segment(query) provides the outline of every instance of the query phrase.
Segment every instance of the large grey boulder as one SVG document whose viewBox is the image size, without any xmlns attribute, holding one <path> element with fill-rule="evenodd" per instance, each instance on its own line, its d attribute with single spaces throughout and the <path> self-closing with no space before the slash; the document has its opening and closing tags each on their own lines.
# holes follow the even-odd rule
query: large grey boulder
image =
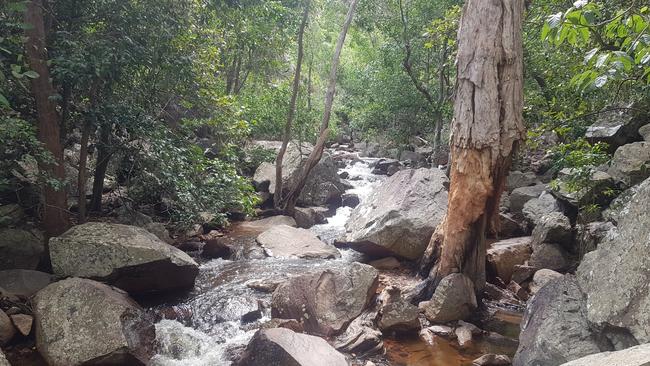
<svg viewBox="0 0 650 366">
<path fill-rule="evenodd" d="M 418 306 L 428 320 L 434 323 L 445 323 L 451 321 L 467 319 L 477 307 L 477 300 L 475 294 L 473 282 L 465 275 L 458 273 L 454 273 L 445 277 L 441 280 L 431 299 L 432 300 L 420 302 Z"/>
<path fill-rule="evenodd" d="M 603 351 L 606 343 L 604 339 L 599 339 L 592 331 L 587 321 L 587 308 L 581 292 L 575 277 L 567 275 L 561 278 L 551 281 L 541 288 L 528 304 L 521 323 L 521 331 L 519 339 L 519 346 L 513 360 L 513 366 L 555 366 L 591 354 Z"/>
<path fill-rule="evenodd" d="M 540 244 L 535 244 L 533 247 L 533 252 L 528 262 L 530 266 L 540 269 L 550 269 L 556 271 L 565 271 L 570 267 L 572 263 L 568 253 L 560 244 L 545 242 Z"/>
<path fill-rule="evenodd" d="M 267 255 L 278 258 L 294 258 L 317 259 L 324 259 L 339 258 L 341 253 L 332 245 L 323 242 L 311 231 L 305 229 L 292 227 L 285 225 L 277 225 L 267 230 L 259 235 L 256 240 L 264 249 Z"/>
<path fill-rule="evenodd" d="M 299 276 L 290 279 L 277 287 L 272 296 L 272 314 L 273 318 L 296 319 L 302 322 L 307 332 L 327 336 L 340 333 L 345 327 L 365 309 L 374 295 L 378 284 L 378 272 L 373 267 L 355 262 L 351 264 L 341 263 L 323 268 L 318 268 Z"/>
<path fill-rule="evenodd" d="M 377 324 L 380 329 L 385 332 L 395 331 L 402 332 L 412 331 L 420 328 L 419 315 L 419 311 L 418 307 L 413 305 L 401 294 L 401 290 L 394 286 L 387 286 L 382 292 L 379 297 L 381 302 L 380 313 L 381 314 Z"/>
<path fill-rule="evenodd" d="M 639 128 L 638 133 L 643 137 L 646 142 L 650 142 L 650 123 Z"/>
<path fill-rule="evenodd" d="M 487 251 L 487 267 L 493 274 L 501 278 L 505 283 L 509 283 L 511 279 L 516 265 L 523 265 L 530 257 L 532 252 L 531 243 L 531 237 L 521 237 L 503 240 L 493 243 Z"/>
<path fill-rule="evenodd" d="M 543 216 L 551 213 L 560 211 L 560 206 L 558 200 L 551 194 L 547 192 L 543 192 L 538 198 L 531 199 L 524 204 L 522 210 L 523 216 L 531 228 L 537 226 L 540 220 Z"/>
<path fill-rule="evenodd" d="M 198 272 L 198 264 L 184 252 L 163 242 L 153 234 L 142 228 L 118 224 L 98 223 L 87 223 L 72 228 L 59 237 L 50 239 L 49 246 L 53 271 L 55 275 L 89 278 L 107 282 L 132 293 L 155 292 L 188 288 L 192 287 Z"/>
<path fill-rule="evenodd" d="M 337 351 L 323 339 L 318 337 L 297 333 L 285 328 L 272 328 L 258 330 L 249 343 L 238 363 L 239 366 L 346 366 L 349 364 L 344 355 Z"/>
<path fill-rule="evenodd" d="M 595 251 L 586 254 L 578 269 L 577 274 L 580 286 L 586 292 L 588 320 L 598 327 L 613 327 L 626 329 L 640 343 L 650 342 L 650 272 L 650 256 L 648 256 L 648 246 L 650 242 L 650 178 L 639 185 L 637 192 L 624 208 L 625 213 L 619 220 L 617 230 L 611 230 Z"/>
<path fill-rule="evenodd" d="M 534 244 L 539 244 L 545 242 L 550 242 L 560 244 L 567 248 L 571 248 L 573 241 L 573 230 L 569 218 L 560 212 L 552 212 L 541 217 L 534 229 L 532 235 Z"/>
<path fill-rule="evenodd" d="M 647 118 L 644 118 L 643 113 L 639 113 L 626 108 L 617 108 L 599 113 L 599 119 L 592 125 L 588 128 L 585 134 L 586 139 L 591 143 L 604 142 L 608 144 L 612 150 L 622 145 L 638 140 L 639 137 L 638 130 L 642 125 L 647 123 Z"/>
<path fill-rule="evenodd" d="M 91 280 L 76 278 L 70 278 L 50 285 L 38 293 L 34 300 L 34 310 L 36 329 L 36 345 L 41 355 L 50 366 L 72 366 L 86 364 L 119 365 L 146 365 L 153 353 L 153 343 L 155 339 L 155 330 L 152 322 L 146 315 L 144 310 L 124 293 L 111 287 Z"/>
<path fill-rule="evenodd" d="M 345 240 L 355 250 L 381 256 L 395 255 L 412 260 L 419 259 L 426 248 L 433 232 L 445 215 L 448 197 L 445 185 L 449 181 L 442 170 L 421 168 L 402 170 L 387 179 L 380 185 L 353 211 L 347 224 Z"/>
<path fill-rule="evenodd" d="M 35 230 L 30 231 L 17 229 L 0 229 L 0 270 L 7 269 L 36 269 L 45 250 L 43 235 L 39 231 Z"/>
<path fill-rule="evenodd" d="M 622 182 L 625 186 L 629 187 L 641 182 L 650 176 L 650 142 L 642 141 L 624 145 L 618 148 L 614 154 L 608 172 L 615 180 Z"/>
<path fill-rule="evenodd" d="M 646 366 L 650 365 L 650 344 L 644 344 L 622 350 L 611 352 L 605 352 L 587 356 L 561 365 L 562 366 Z"/>
<path fill-rule="evenodd" d="M 530 186 L 534 185 L 538 182 L 535 173 L 531 172 L 511 171 L 508 175 L 506 185 L 506 189 L 509 193 L 518 188 Z"/>
<path fill-rule="evenodd" d="M 543 184 L 537 184 L 537 185 L 521 187 L 514 189 L 509 196 L 510 206 L 510 211 L 516 213 L 522 212 L 525 204 L 532 199 L 539 198 L 546 189 L 546 186 Z"/>
<path fill-rule="evenodd" d="M 340 199 L 341 195 L 345 189 L 338 176 L 336 164 L 329 153 L 325 152 L 319 162 L 312 170 L 298 199 L 298 203 L 305 206 L 319 206 Z M 300 146 L 294 143 L 290 143 L 284 156 L 282 165 L 283 189 L 288 191 L 299 175 L 303 164 L 313 149 L 312 145 L 304 143 Z M 275 165 L 272 163 L 262 163 L 257 169 L 253 178 L 253 182 L 256 188 L 260 191 L 267 191 L 271 193 L 275 193 Z"/>
<path fill-rule="evenodd" d="M 0 293 L 3 293 L 28 298 L 52 282 L 52 275 L 40 271 L 17 269 L 8 270 L 0 271 Z"/>
</svg>

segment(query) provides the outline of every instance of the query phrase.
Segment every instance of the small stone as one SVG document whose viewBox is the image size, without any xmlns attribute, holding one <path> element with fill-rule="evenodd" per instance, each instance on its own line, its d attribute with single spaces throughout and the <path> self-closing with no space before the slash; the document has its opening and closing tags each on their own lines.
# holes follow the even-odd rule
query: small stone
<svg viewBox="0 0 650 366">
<path fill-rule="evenodd" d="M 534 273 L 533 279 L 529 286 L 531 294 L 535 294 L 547 283 L 552 280 L 557 278 L 561 278 L 563 275 L 555 271 L 548 269 L 541 269 Z"/>
<path fill-rule="evenodd" d="M 511 360 L 507 355 L 486 354 L 476 359 L 472 362 L 472 366 L 507 366 L 511 365 Z"/>
<path fill-rule="evenodd" d="M 559 245 L 555 243 L 542 243 L 542 244 L 534 246 L 533 253 L 530 258 L 529 265 L 540 269 L 550 269 L 556 271 L 562 271 L 567 269 L 571 265 L 567 252 Z"/>
<path fill-rule="evenodd" d="M 208 258 L 227 258 L 231 255 L 233 251 L 230 245 L 229 239 L 225 237 L 216 237 L 218 238 L 209 239 L 205 244 L 202 251 L 201 256 Z"/>
<path fill-rule="evenodd" d="M 531 266 L 525 265 L 515 265 L 513 269 L 512 280 L 513 281 L 519 284 L 523 283 L 531 278 L 537 270 L 537 268 Z"/>
<path fill-rule="evenodd" d="M 10 317 L 14 325 L 23 336 L 28 336 L 31 332 L 33 321 L 33 317 L 29 315 L 23 314 L 17 314 L 15 315 L 11 315 Z"/>
</svg>

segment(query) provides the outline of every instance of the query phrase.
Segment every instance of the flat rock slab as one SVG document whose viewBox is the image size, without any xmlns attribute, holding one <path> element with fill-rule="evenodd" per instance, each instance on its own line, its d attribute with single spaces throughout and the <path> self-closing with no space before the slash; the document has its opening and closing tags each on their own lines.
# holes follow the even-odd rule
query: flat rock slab
<svg viewBox="0 0 650 366">
<path fill-rule="evenodd" d="M 503 240 L 493 243 L 487 251 L 487 263 L 488 267 L 494 274 L 502 279 L 505 283 L 509 283 L 511 279 L 516 265 L 523 265 L 530 257 L 532 253 L 531 243 L 532 237 L 520 237 Z"/>
<path fill-rule="evenodd" d="M 232 226 L 233 231 L 240 235 L 246 234 L 255 235 L 259 234 L 275 226 L 280 225 L 285 225 L 293 227 L 297 226 L 296 220 L 292 217 L 288 216 L 273 216 L 262 219 L 251 221 L 246 221 L 234 223 Z"/>
<path fill-rule="evenodd" d="M 323 339 L 318 337 L 297 333 L 285 328 L 260 329 L 252 338 L 238 364 L 240 366 L 269 366 L 273 365 L 310 366 L 347 366 L 348 362 L 343 354 L 337 351 Z"/>
<path fill-rule="evenodd" d="M 191 288 L 198 273 L 198 265 L 189 255 L 178 249 L 165 243 L 153 234 L 142 228 L 118 224 L 98 223 L 87 223 L 72 228 L 62 235 L 51 239 L 49 245 L 54 275 L 65 277 L 82 277 L 104 281 L 132 293 L 156 292 Z"/>
<path fill-rule="evenodd" d="M 332 245 L 327 244 L 323 242 L 312 232 L 306 229 L 296 228 L 285 225 L 277 225 L 265 231 L 257 237 L 257 241 L 264 249 L 267 255 L 278 258 L 326 259 L 339 258 L 341 253 Z"/>
</svg>

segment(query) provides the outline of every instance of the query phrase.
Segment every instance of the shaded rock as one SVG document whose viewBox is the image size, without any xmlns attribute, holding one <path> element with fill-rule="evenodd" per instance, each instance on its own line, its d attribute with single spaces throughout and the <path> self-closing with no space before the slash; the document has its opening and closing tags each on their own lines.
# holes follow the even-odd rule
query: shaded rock
<svg viewBox="0 0 650 366">
<path fill-rule="evenodd" d="M 198 266 L 195 261 L 182 251 L 163 242 L 154 235 L 142 228 L 124 225 L 93 222 L 75 226 L 59 237 L 50 239 L 49 245 L 53 271 L 57 276 L 71 276 L 89 278 L 105 281 L 129 292 L 137 293 L 163 291 L 189 288 L 193 286 L 195 278 L 198 273 Z"/>
<path fill-rule="evenodd" d="M 376 310 L 368 310 L 352 321 L 343 334 L 337 337 L 334 343 L 335 348 L 339 351 L 354 354 L 359 356 L 370 355 L 379 353 L 383 353 L 383 346 L 382 333 L 375 328 L 375 321 L 378 315 Z"/>
<path fill-rule="evenodd" d="M 433 232 L 445 215 L 447 204 L 447 193 L 445 189 L 447 178 L 440 169 L 414 169 L 403 170 L 388 179 L 374 190 L 370 196 L 354 209 L 349 220 L 346 225 L 346 240 L 353 249 L 373 255 L 382 256 L 396 255 L 411 260 L 419 259 L 426 248 Z"/>
<path fill-rule="evenodd" d="M 499 230 L 498 234 L 499 238 L 510 238 L 522 235 L 523 233 L 522 227 L 512 214 L 508 213 L 500 212 L 499 215 Z"/>
<path fill-rule="evenodd" d="M 421 154 L 417 152 L 408 150 L 404 150 L 400 153 L 399 160 L 404 161 L 418 162 L 426 160 L 425 159 L 425 157 Z"/>
<path fill-rule="evenodd" d="M 644 344 L 622 350 L 611 352 L 605 352 L 587 356 L 581 358 L 561 365 L 562 366 L 646 366 L 650 364 L 650 344 Z"/>
<path fill-rule="evenodd" d="M 517 298 L 522 300 L 523 301 L 527 301 L 529 297 L 527 291 L 523 288 L 516 282 L 515 281 L 511 281 L 507 286 L 507 290 L 511 292 L 516 295 Z"/>
<path fill-rule="evenodd" d="M 387 286 L 380 296 L 381 300 L 380 312 L 381 316 L 378 322 L 379 328 L 384 332 L 396 331 L 397 332 L 407 332 L 420 328 L 419 315 L 419 309 L 408 301 L 402 297 L 400 289 L 393 286 Z"/>
<path fill-rule="evenodd" d="M 359 196 L 356 194 L 349 193 L 345 193 L 342 197 L 342 206 L 344 206 L 354 208 L 358 206 L 360 202 Z"/>
<path fill-rule="evenodd" d="M 537 269 L 537 268 L 531 266 L 525 265 L 514 265 L 511 280 L 519 284 L 520 284 L 532 278 Z"/>
<path fill-rule="evenodd" d="M 571 262 L 568 254 L 563 247 L 558 244 L 552 243 L 541 243 L 533 247 L 533 252 L 529 260 L 529 265 L 540 269 L 550 269 L 556 271 L 561 271 L 565 270 L 571 266 Z"/>
<path fill-rule="evenodd" d="M 650 123 L 639 128 L 638 133 L 643 137 L 646 142 L 650 142 Z"/>
<path fill-rule="evenodd" d="M 9 316 L 5 312 L 0 309 L 0 345 L 5 345 L 12 340 L 16 333 L 16 330 Z"/>
<path fill-rule="evenodd" d="M 641 182 L 650 176 L 650 142 L 644 141 L 642 142 L 637 142 L 621 146 L 615 152 L 610 164 L 610 167 L 607 173 L 612 176 L 615 180 L 622 182 L 627 188 Z"/>
<path fill-rule="evenodd" d="M 583 225 L 577 225 L 576 244 L 578 252 L 581 256 L 587 253 L 597 249 L 598 245 L 605 237 L 609 231 L 614 229 L 615 227 L 611 222 L 593 222 Z"/>
<path fill-rule="evenodd" d="M 164 224 L 157 222 L 153 222 L 143 226 L 143 228 L 153 234 L 161 240 L 166 243 L 171 245 L 175 242 L 170 236 L 169 232 Z"/>
<path fill-rule="evenodd" d="M 199 240 L 199 238 L 194 237 L 187 241 L 184 241 L 176 246 L 179 249 L 185 252 L 193 252 L 201 250 L 204 246 L 206 244 Z"/>
<path fill-rule="evenodd" d="M 400 262 L 395 258 L 393 257 L 385 257 L 387 258 L 383 258 L 369 262 L 368 264 L 377 269 L 382 270 L 392 270 L 400 268 L 401 266 Z"/>
<path fill-rule="evenodd" d="M 266 329 L 275 328 L 284 328 L 289 329 L 295 332 L 302 333 L 304 330 L 301 323 L 294 319 L 283 319 L 275 318 L 263 323 L 262 328 Z"/>
<path fill-rule="evenodd" d="M 497 303 L 506 305 L 511 306 L 518 306 L 522 303 L 516 298 L 514 293 L 510 291 L 497 286 L 490 283 L 486 283 L 484 290 L 485 298 Z"/>
<path fill-rule="evenodd" d="M 304 366 L 347 366 L 348 364 L 344 355 L 337 351 L 324 340 L 318 337 L 296 333 L 286 328 L 272 328 L 257 331 L 246 348 L 238 364 L 242 366 L 260 366 L 281 365 Z"/>
<path fill-rule="evenodd" d="M 300 208 L 295 208 L 294 217 L 296 223 L 299 228 L 308 229 L 315 225 L 316 225 L 316 215 L 317 215 L 316 211 L 310 208 Z"/>
<path fill-rule="evenodd" d="M 521 237 L 503 240 L 493 243 L 487 251 L 487 262 L 488 270 L 500 278 L 506 283 L 510 282 L 515 265 L 522 265 L 529 260 L 532 252 L 531 243 L 531 237 Z"/>
<path fill-rule="evenodd" d="M 31 296 L 51 283 L 52 279 L 52 275 L 42 272 L 30 270 L 14 269 L 12 270 L 8 270 L 0 271 L 0 292 L 27 298 Z"/>
<path fill-rule="evenodd" d="M 648 256 L 648 246 L 650 239 L 650 178 L 639 185 L 637 192 L 625 206 L 616 230 L 611 230 L 595 251 L 586 254 L 577 271 L 578 280 L 581 288 L 586 292 L 588 320 L 597 328 L 617 328 L 629 333 L 640 343 L 650 343 L 650 296 L 650 256 Z"/>
<path fill-rule="evenodd" d="M 306 331 L 311 333 L 329 335 L 340 333 L 344 328 L 366 308 L 374 294 L 378 284 L 378 272 L 370 266 L 357 263 L 345 264 L 341 263 L 333 267 L 317 269 L 299 276 L 290 279 L 278 287 L 272 295 L 272 316 L 287 319 L 297 319 L 303 322 Z"/>
<path fill-rule="evenodd" d="M 528 304 L 521 326 L 520 343 L 513 360 L 513 366 L 526 366 L 530 365 L 549 366 L 555 366 L 584 356 L 602 351 L 602 341 L 595 337 L 591 330 L 586 317 L 587 311 L 583 297 L 575 277 L 568 275 L 560 278 L 553 280 L 539 290 Z"/>
<path fill-rule="evenodd" d="M 70 278 L 50 285 L 37 294 L 34 301 L 34 311 L 36 327 L 36 345 L 39 352 L 49 365 L 61 366 L 89 364 L 136 365 L 146 365 L 153 353 L 153 344 L 155 337 L 154 326 L 141 307 L 122 292 L 95 281 L 77 278 Z"/>
<path fill-rule="evenodd" d="M 535 185 L 537 183 L 537 179 L 536 175 L 532 172 L 510 171 L 507 177 L 506 189 L 509 193 L 518 188 L 524 187 L 531 186 Z"/>
<path fill-rule="evenodd" d="M 24 336 L 28 336 L 31 332 L 33 321 L 33 317 L 29 315 L 23 314 L 15 314 L 10 316 L 12 322 L 17 330 Z"/>
<path fill-rule="evenodd" d="M 229 239 L 225 237 L 218 237 L 207 240 L 205 244 L 202 248 L 201 256 L 209 258 L 222 258 L 226 259 L 230 257 L 233 253 Z"/>
<path fill-rule="evenodd" d="M 540 269 L 534 273 L 532 282 L 530 283 L 529 287 L 531 294 L 535 294 L 547 283 L 553 280 L 563 277 L 563 275 L 555 271 L 548 269 Z"/>
<path fill-rule="evenodd" d="M 621 108 L 600 112 L 599 117 L 597 121 L 588 128 L 585 134 L 586 139 L 591 143 L 604 142 L 608 144 L 612 150 L 620 146 L 638 140 L 638 131 L 641 126 L 647 122 L 642 113 L 634 112 L 628 109 Z"/>
<path fill-rule="evenodd" d="M 396 159 L 385 159 L 383 158 L 376 162 L 373 170 L 373 174 L 382 175 L 392 175 L 401 168 L 401 163 Z"/>
<path fill-rule="evenodd" d="M 512 364 L 510 359 L 507 355 L 486 354 L 472 361 L 472 366 L 508 366 Z"/>
<path fill-rule="evenodd" d="M 267 255 L 278 258 L 294 258 L 317 259 L 327 259 L 340 257 L 338 250 L 332 245 L 327 244 L 323 242 L 312 232 L 308 230 L 299 228 L 295 228 L 285 225 L 277 225 L 265 231 L 256 238 L 257 242 L 263 247 Z"/>
<path fill-rule="evenodd" d="M 536 198 L 539 198 L 546 189 L 546 186 L 543 184 L 536 184 L 538 185 L 522 187 L 514 189 L 509 196 L 510 204 L 510 211 L 516 213 L 521 212 L 526 202 Z"/>
<path fill-rule="evenodd" d="M 117 216 L 117 222 L 121 224 L 127 225 L 131 225 L 135 226 L 144 227 L 149 224 L 154 223 L 151 217 L 145 214 L 132 209 L 126 205 L 123 205 L 113 210 L 113 215 Z"/>
<path fill-rule="evenodd" d="M 534 246 L 546 242 L 558 243 L 567 248 L 571 248 L 573 243 L 573 233 L 570 221 L 565 215 L 559 212 L 553 212 L 544 215 L 539 220 L 532 234 Z"/>
<path fill-rule="evenodd" d="M 20 205 L 16 204 L 9 204 L 7 205 L 0 205 L 0 227 L 12 226 L 20 223 L 25 217 L 24 211 Z"/>
<path fill-rule="evenodd" d="M 0 229 L 0 257 L 0 269 L 36 269 L 45 250 L 43 235 L 38 231 L 34 230 L 30 231 L 15 229 Z"/>
<path fill-rule="evenodd" d="M 299 204 L 305 206 L 317 206 L 324 205 L 333 200 L 338 200 L 344 191 L 338 175 L 336 165 L 329 153 L 325 152 L 319 162 L 312 170 L 298 199 Z M 290 143 L 284 156 L 282 165 L 283 189 L 288 191 L 293 183 L 297 178 L 300 172 L 302 165 L 314 147 L 304 142 L 301 147 L 294 143 Z M 257 169 L 253 178 L 253 182 L 256 188 L 260 191 L 267 191 L 271 193 L 275 193 L 275 164 L 271 163 L 262 163 Z"/>
<path fill-rule="evenodd" d="M 462 320 L 467 318 L 477 306 L 477 302 L 472 281 L 463 274 L 455 273 L 447 276 L 441 280 L 432 297 L 431 300 L 422 302 L 418 306 L 428 320 L 434 323 L 444 323 L 455 320 Z"/>
<path fill-rule="evenodd" d="M 523 215 L 530 227 L 535 227 L 543 216 L 547 214 L 560 211 L 560 207 L 556 198 L 551 194 L 547 192 L 543 192 L 538 198 L 531 199 L 524 204 L 522 211 Z"/>
</svg>

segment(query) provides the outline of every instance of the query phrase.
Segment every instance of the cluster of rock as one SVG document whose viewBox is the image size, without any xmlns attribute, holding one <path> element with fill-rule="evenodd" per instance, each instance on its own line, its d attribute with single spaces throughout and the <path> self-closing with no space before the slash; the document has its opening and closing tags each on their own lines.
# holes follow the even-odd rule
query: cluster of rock
<svg viewBox="0 0 650 366">
<path fill-rule="evenodd" d="M 52 266 L 53 275 L 34 270 L 45 248 L 42 238 L 37 251 L 29 250 L 22 253 L 10 252 L 12 262 L 3 263 L 8 269 L 0 272 L 0 344 L 27 337 L 34 337 L 38 352 L 49 365 L 113 364 L 146 365 L 154 352 L 155 331 L 152 318 L 129 296 L 150 293 L 160 293 L 192 288 L 198 272 L 198 264 L 184 252 L 166 243 L 142 227 L 119 224 L 92 222 L 73 227 L 61 236 L 50 239 L 47 247 Z M 17 229 L 2 229 L 14 232 L 21 232 Z"/>
<path fill-rule="evenodd" d="M 633 346 L 649 343 L 650 309 L 647 295 L 650 277 L 647 249 L 650 242 L 650 178 L 635 188 L 635 195 L 623 206 L 617 227 L 610 229 L 594 251 L 586 254 L 574 275 L 567 275 L 551 280 L 537 292 L 529 304 L 522 324 L 521 343 L 514 361 L 514 365 L 556 365 L 571 361 L 568 365 L 581 365 L 597 359 L 624 360 L 616 357 L 627 357 L 645 362 L 650 360 L 646 346 Z M 577 359 L 600 352 L 607 352 L 603 355 Z"/>
</svg>

